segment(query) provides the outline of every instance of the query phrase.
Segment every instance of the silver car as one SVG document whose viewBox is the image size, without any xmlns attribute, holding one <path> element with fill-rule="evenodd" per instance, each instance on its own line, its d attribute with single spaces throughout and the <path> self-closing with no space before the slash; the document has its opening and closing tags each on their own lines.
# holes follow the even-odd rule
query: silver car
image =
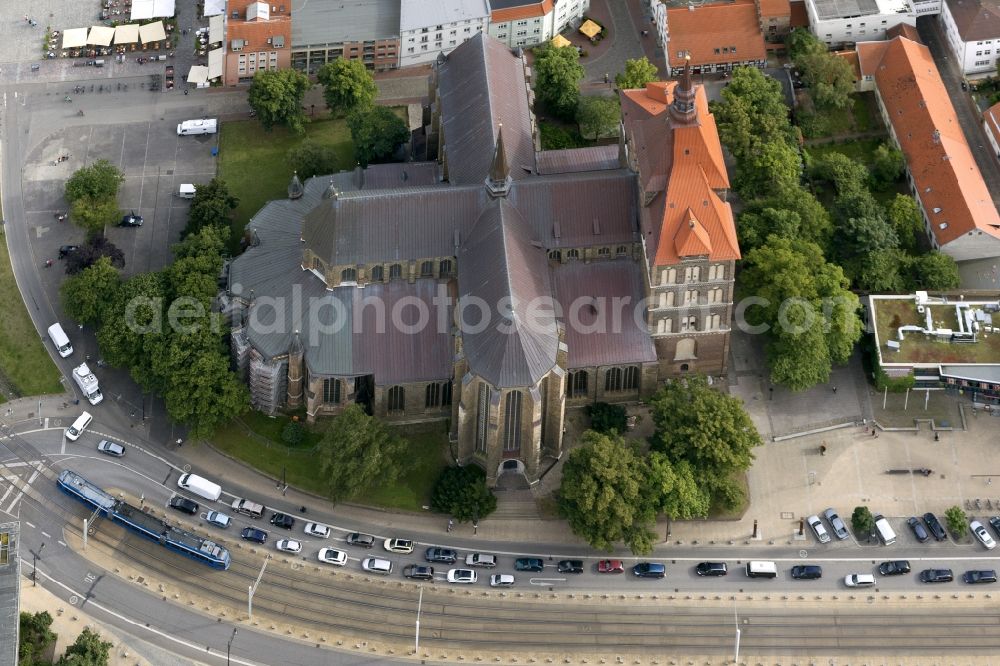
<svg viewBox="0 0 1000 666">
<path fill-rule="evenodd" d="M 819 517 L 815 515 L 807 517 L 806 521 L 814 533 L 818 541 L 822 544 L 830 542 L 831 538 Z"/>
<path fill-rule="evenodd" d="M 839 516 L 833 508 L 828 508 L 824 513 L 824 515 L 831 526 L 836 537 L 841 540 L 847 539 L 850 535 L 843 520 Z"/>
<path fill-rule="evenodd" d="M 121 457 L 125 455 L 125 450 L 123 445 L 109 440 L 101 440 L 97 446 L 98 451 L 107 455 L 115 457 Z"/>
</svg>

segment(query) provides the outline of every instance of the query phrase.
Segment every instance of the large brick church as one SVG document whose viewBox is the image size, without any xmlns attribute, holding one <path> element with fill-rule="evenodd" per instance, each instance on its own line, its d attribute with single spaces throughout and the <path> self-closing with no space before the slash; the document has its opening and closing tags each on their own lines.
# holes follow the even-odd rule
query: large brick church
<svg viewBox="0 0 1000 666">
<path fill-rule="evenodd" d="M 725 199 L 729 183 L 717 132 L 703 89 L 684 78 L 621 92 L 622 135 L 618 145 L 551 151 L 540 151 L 529 66 L 503 44 L 481 33 L 436 63 L 418 149 L 423 161 L 375 166 L 290 184 L 288 199 L 269 202 L 248 224 L 249 249 L 231 263 L 225 298 L 233 315 L 233 351 L 259 410 L 304 409 L 311 421 L 359 401 L 385 421 L 447 420 L 460 462 L 481 464 L 492 484 L 503 471 L 521 472 L 532 482 L 562 452 L 565 410 L 597 401 L 630 402 L 651 395 L 662 378 L 692 372 L 723 373 L 729 349 L 734 263 L 740 256 L 732 213 Z"/>
</svg>

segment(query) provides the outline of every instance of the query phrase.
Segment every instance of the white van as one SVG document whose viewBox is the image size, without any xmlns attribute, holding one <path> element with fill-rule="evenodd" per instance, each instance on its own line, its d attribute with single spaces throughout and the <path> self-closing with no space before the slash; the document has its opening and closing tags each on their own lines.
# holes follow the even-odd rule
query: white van
<svg viewBox="0 0 1000 666">
<path fill-rule="evenodd" d="M 746 565 L 746 575 L 750 578 L 776 578 L 777 574 L 777 568 L 775 563 L 770 561 L 749 561 Z"/>
<path fill-rule="evenodd" d="M 212 501 L 217 501 L 221 495 L 222 491 L 221 486 L 210 481 L 204 478 L 191 473 L 184 473 L 178 480 L 177 485 L 182 488 Z"/>
<path fill-rule="evenodd" d="M 882 515 L 877 514 L 874 516 L 875 520 L 875 527 L 884 545 L 890 545 L 896 542 L 896 536 L 894 532 L 891 528 L 888 522 Z"/>
<path fill-rule="evenodd" d="M 194 184 L 188 184 L 180 184 L 179 186 L 178 197 L 186 199 L 194 199 L 196 192 L 196 188 Z"/>
<path fill-rule="evenodd" d="M 64 358 L 70 356 L 74 351 L 72 346 L 60 323 L 53 323 L 47 330 L 49 338 L 52 341 L 60 356 Z"/>
<path fill-rule="evenodd" d="M 199 119 L 197 120 L 187 120 L 177 125 L 177 134 L 181 136 L 188 135 L 213 134 L 217 132 L 217 119 Z"/>
<path fill-rule="evenodd" d="M 86 428 L 92 421 L 92 416 L 87 412 L 83 412 L 74 422 L 71 426 L 64 431 L 65 436 L 69 441 L 77 441 Z"/>
</svg>

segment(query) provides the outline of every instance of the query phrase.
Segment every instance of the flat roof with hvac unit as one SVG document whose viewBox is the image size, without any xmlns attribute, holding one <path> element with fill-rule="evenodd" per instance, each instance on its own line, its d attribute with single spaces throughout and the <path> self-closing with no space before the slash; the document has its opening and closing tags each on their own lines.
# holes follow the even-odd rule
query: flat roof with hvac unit
<svg viewBox="0 0 1000 666">
<path fill-rule="evenodd" d="M 814 5 L 819 20 L 828 20 L 842 18 L 862 17 L 871 15 L 905 13 L 914 11 L 908 0 L 808 0 Z"/>
</svg>

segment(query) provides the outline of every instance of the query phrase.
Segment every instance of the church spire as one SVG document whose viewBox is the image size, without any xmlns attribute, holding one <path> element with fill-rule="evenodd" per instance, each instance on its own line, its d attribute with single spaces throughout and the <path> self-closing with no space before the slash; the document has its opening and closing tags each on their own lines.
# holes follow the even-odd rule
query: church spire
<svg viewBox="0 0 1000 666">
<path fill-rule="evenodd" d="M 502 122 L 498 126 L 495 151 L 486 181 L 486 186 L 488 191 L 492 197 L 499 197 L 506 196 L 509 191 L 511 183 L 511 178 L 502 136 Z"/>
<path fill-rule="evenodd" d="M 695 92 L 691 77 L 690 54 L 685 54 L 685 66 L 681 78 L 675 87 L 673 93 L 673 101 L 670 108 L 670 118 L 677 123 L 694 123 L 697 118 L 697 111 L 695 107 Z"/>
</svg>

